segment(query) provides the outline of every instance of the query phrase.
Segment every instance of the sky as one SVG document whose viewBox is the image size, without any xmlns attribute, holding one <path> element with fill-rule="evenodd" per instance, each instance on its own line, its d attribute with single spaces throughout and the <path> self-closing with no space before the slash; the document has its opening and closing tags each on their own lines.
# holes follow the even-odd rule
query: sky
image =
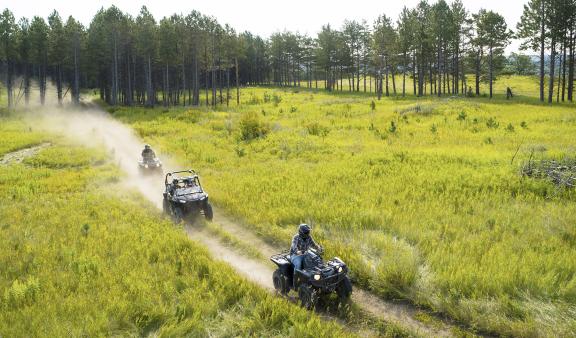
<svg viewBox="0 0 576 338">
<path fill-rule="evenodd" d="M 371 24 L 381 13 L 396 19 L 404 6 L 414 7 L 420 0 L 395 0 L 391 1 L 355 0 L 290 0 L 286 1 L 264 0 L 191 0 L 186 1 L 168 0 L 157 1 L 143 0 L 139 1 L 127 0 L 104 1 L 62 0 L 0 0 L 0 9 L 8 7 L 18 19 L 23 16 L 30 17 L 35 15 L 47 17 L 55 8 L 64 19 L 72 15 L 86 26 L 99 8 L 114 5 L 135 17 L 144 4 L 157 19 L 176 13 L 186 14 L 195 9 L 203 14 L 215 16 L 221 24 L 228 23 L 238 31 L 248 31 L 266 37 L 275 32 L 286 30 L 315 35 L 323 25 L 329 23 L 334 27 L 340 27 L 345 19 L 365 20 Z M 472 13 L 482 8 L 495 11 L 504 16 L 510 28 L 514 29 L 522 14 L 523 6 L 528 0 L 462 0 L 468 11 Z M 507 52 L 517 51 L 519 43 L 515 41 L 507 48 Z"/>
</svg>

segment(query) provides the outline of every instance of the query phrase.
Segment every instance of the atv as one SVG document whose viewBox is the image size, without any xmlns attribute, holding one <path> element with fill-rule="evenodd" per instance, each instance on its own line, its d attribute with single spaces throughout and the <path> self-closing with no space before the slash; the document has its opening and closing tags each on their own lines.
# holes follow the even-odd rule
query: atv
<svg viewBox="0 0 576 338">
<path fill-rule="evenodd" d="M 275 255 L 270 258 L 278 267 L 273 274 L 273 282 L 275 290 L 282 295 L 287 295 L 291 289 L 297 291 L 300 304 L 307 309 L 314 309 L 320 300 L 334 292 L 338 295 L 340 302 L 346 303 L 350 298 L 352 291 L 352 285 L 348 275 L 348 267 L 340 258 L 336 257 L 325 262 L 321 259 L 322 250 L 309 249 L 305 254 L 303 270 L 295 270 L 290 258 L 291 256 L 289 252 L 285 252 Z"/>
<path fill-rule="evenodd" d="M 208 194 L 203 190 L 198 176 L 195 171 L 191 170 L 179 171 L 167 173 L 165 177 L 165 190 L 163 194 L 163 212 L 171 216 L 177 223 L 186 219 L 186 218 L 193 217 L 203 214 L 206 219 L 210 221 L 213 219 L 213 210 L 208 198 Z"/>
<path fill-rule="evenodd" d="M 139 170 L 141 174 L 156 173 L 162 173 L 162 162 L 156 157 L 143 157 L 142 159 L 138 161 L 138 164 Z"/>
</svg>

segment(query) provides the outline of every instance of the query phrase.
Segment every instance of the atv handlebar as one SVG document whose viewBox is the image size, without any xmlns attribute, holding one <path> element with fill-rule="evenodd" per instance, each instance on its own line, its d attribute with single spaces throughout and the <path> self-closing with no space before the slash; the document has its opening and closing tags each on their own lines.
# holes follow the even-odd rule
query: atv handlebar
<svg viewBox="0 0 576 338">
<path fill-rule="evenodd" d="M 322 256 L 324 253 L 324 249 L 320 245 L 318 249 L 310 248 L 308 250 L 304 251 L 297 251 L 296 254 L 299 255 L 304 255 L 309 251 L 313 253 L 318 256 Z M 283 253 L 289 253 L 289 251 L 283 251 Z"/>
</svg>

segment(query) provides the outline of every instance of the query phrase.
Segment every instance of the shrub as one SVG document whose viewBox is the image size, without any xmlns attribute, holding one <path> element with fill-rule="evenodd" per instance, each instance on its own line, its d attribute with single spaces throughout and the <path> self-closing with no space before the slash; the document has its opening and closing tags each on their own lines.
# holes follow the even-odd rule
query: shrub
<svg viewBox="0 0 576 338">
<path fill-rule="evenodd" d="M 251 105 L 257 105 L 261 103 L 261 100 L 253 94 L 251 94 L 249 101 L 248 99 L 248 104 Z"/>
<path fill-rule="evenodd" d="M 394 121 L 391 121 L 391 123 L 389 129 L 388 129 L 390 133 L 395 133 L 397 131 L 397 127 Z"/>
<path fill-rule="evenodd" d="M 275 107 L 277 107 L 282 100 L 282 97 L 276 94 L 275 93 L 272 97 L 272 101 Z"/>
<path fill-rule="evenodd" d="M 461 111 L 458 116 L 457 120 L 462 121 L 466 120 L 467 116 L 466 112 L 465 111 Z"/>
<path fill-rule="evenodd" d="M 29 277 L 26 281 L 20 282 L 19 280 L 15 280 L 9 288 L 5 292 L 4 296 L 5 302 L 14 308 L 32 304 L 35 300 L 40 290 L 40 285 L 38 279 L 33 277 Z"/>
<path fill-rule="evenodd" d="M 309 123 L 306 127 L 307 130 L 310 135 L 326 137 L 329 134 L 330 130 L 328 127 L 324 126 L 317 122 L 311 122 L 313 123 Z"/>
<path fill-rule="evenodd" d="M 268 134 L 270 130 L 270 126 L 266 123 L 261 122 L 259 116 L 254 112 L 248 112 L 243 114 L 240 123 L 240 136 L 241 140 L 245 141 L 249 141 L 258 138 L 264 137 Z"/>
<path fill-rule="evenodd" d="M 493 129 L 497 129 L 499 127 L 499 123 L 495 120 L 497 119 L 491 117 L 487 120 L 486 125 L 487 127 Z"/>
</svg>

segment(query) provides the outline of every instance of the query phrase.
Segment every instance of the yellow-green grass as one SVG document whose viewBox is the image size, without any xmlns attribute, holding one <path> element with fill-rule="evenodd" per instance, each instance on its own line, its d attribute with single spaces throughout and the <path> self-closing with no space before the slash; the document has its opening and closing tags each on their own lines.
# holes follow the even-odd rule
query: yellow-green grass
<svg viewBox="0 0 576 338">
<path fill-rule="evenodd" d="M 375 110 L 371 109 L 372 98 L 368 96 L 253 87 L 242 91 L 243 104 L 227 111 L 198 109 L 162 109 L 124 108 L 116 110 L 115 116 L 131 124 L 149 143 L 200 171 L 205 186 L 216 204 L 251 224 L 253 229 L 267 239 L 287 247 L 298 222 L 313 223 L 315 236 L 328 248 L 328 255 L 339 255 L 350 265 L 357 283 L 388 298 L 404 298 L 444 313 L 480 330 L 513 335 L 576 335 L 576 229 L 576 192 L 556 189 L 550 182 L 522 178 L 519 174 L 520 163 L 530 158 L 574 156 L 576 113 L 572 105 L 549 106 L 536 104 L 531 99 L 508 102 L 502 99 L 391 99 L 375 100 Z M 264 137 L 249 141 L 241 140 L 242 128 L 269 133 Z"/>
<path fill-rule="evenodd" d="M 0 337 L 119 336 L 144 336 L 148 335 L 171 336 L 350 336 L 340 325 L 322 320 L 317 316 L 270 294 L 240 277 L 229 266 L 211 259 L 206 249 L 188 239 L 182 230 L 163 218 L 135 192 L 126 190 L 117 182 L 122 178 L 117 168 L 108 161 L 105 152 L 69 145 L 58 136 L 33 133 L 34 138 L 52 141 L 53 145 L 21 163 L 0 167 L 0 316 Z M 6 128 L 25 138 L 30 137 L 28 129 L 22 121 L 12 118 L 1 118 L 0 123 L 0 142 L 5 142 Z"/>
</svg>

